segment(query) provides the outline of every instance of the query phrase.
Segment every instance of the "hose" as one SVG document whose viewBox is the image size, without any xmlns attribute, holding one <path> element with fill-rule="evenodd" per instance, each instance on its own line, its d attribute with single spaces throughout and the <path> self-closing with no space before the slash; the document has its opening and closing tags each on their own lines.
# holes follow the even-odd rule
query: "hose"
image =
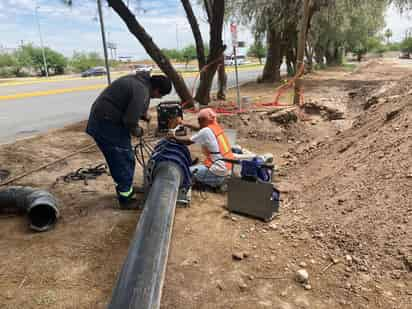
<svg viewBox="0 0 412 309">
<path fill-rule="evenodd" d="M 14 186 L 0 191 L 0 212 L 5 211 L 26 212 L 29 222 L 29 227 L 33 230 L 39 232 L 47 231 L 54 227 L 59 216 L 59 212 L 56 200 L 52 194 L 44 190 L 37 189 L 30 187 Z"/>
</svg>

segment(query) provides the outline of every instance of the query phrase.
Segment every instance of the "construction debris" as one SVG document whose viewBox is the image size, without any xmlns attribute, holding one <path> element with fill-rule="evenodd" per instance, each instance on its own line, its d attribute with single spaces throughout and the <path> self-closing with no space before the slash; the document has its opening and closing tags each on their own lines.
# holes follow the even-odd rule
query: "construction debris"
<svg viewBox="0 0 412 309">
<path fill-rule="evenodd" d="M 268 117 L 270 121 L 280 124 L 284 125 L 290 123 L 297 122 L 298 118 L 296 114 L 294 109 L 286 109 L 284 110 L 277 110 L 273 112 L 268 113 Z"/>
</svg>

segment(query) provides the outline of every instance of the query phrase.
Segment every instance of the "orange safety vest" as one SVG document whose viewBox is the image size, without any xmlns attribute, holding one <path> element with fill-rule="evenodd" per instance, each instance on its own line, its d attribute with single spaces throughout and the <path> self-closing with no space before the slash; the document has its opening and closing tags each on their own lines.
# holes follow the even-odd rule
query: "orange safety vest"
<svg viewBox="0 0 412 309">
<path fill-rule="evenodd" d="M 234 156 L 231 149 L 231 146 L 225 134 L 224 135 L 224 131 L 218 123 L 214 123 L 208 126 L 208 128 L 210 128 L 214 134 L 218 143 L 219 148 L 219 152 L 223 158 L 228 159 L 234 159 Z M 206 156 L 204 163 L 209 169 L 213 164 L 214 163 L 211 156 L 213 154 L 203 146 L 203 150 Z M 231 171 L 232 165 L 232 164 L 225 161 L 226 168 Z"/>
</svg>

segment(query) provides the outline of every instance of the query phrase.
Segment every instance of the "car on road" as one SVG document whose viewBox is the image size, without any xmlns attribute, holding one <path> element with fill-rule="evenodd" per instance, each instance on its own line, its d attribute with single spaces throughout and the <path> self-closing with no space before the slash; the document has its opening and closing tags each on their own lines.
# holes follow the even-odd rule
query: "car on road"
<svg viewBox="0 0 412 309">
<path fill-rule="evenodd" d="M 410 59 L 411 57 L 409 52 L 401 52 L 399 56 L 399 59 Z"/>
<path fill-rule="evenodd" d="M 225 58 L 224 62 L 226 66 L 236 65 L 235 64 L 235 58 L 232 54 L 232 56 L 225 56 Z M 245 64 L 246 60 L 246 57 L 243 55 L 236 55 L 237 65 L 241 65 Z"/>
<path fill-rule="evenodd" d="M 153 67 L 149 65 L 141 64 L 137 64 L 134 66 L 134 70 L 137 72 L 146 72 L 150 73 L 153 69 Z"/>
<path fill-rule="evenodd" d="M 94 67 L 87 70 L 81 73 L 81 77 L 86 77 L 97 76 L 106 75 L 107 73 L 105 68 L 100 66 L 98 67 Z"/>
</svg>

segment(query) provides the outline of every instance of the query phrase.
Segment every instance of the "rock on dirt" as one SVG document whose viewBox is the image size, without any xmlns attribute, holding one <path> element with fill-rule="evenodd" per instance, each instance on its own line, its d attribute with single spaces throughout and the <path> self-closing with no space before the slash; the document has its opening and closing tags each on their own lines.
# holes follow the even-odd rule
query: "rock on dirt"
<svg viewBox="0 0 412 309">
<path fill-rule="evenodd" d="M 399 109 L 395 109 L 397 110 L 394 110 L 390 112 L 389 111 L 386 115 L 386 119 L 385 119 L 387 122 L 392 120 L 393 119 L 398 115 L 399 115 L 399 114 L 401 110 Z"/>
<path fill-rule="evenodd" d="M 309 114 L 315 114 L 319 115 L 326 120 L 340 120 L 345 118 L 344 116 L 344 112 L 341 111 L 336 108 L 330 107 L 317 102 L 313 102 L 309 101 L 310 102 L 306 102 L 303 106 L 305 112 Z"/>
<path fill-rule="evenodd" d="M 294 122 L 297 122 L 298 118 L 295 112 L 295 110 L 288 109 L 286 110 L 282 110 L 276 111 L 272 113 L 268 114 L 270 116 L 268 117 L 270 121 L 275 122 L 279 124 L 286 124 Z"/>
<path fill-rule="evenodd" d="M 306 284 L 308 282 L 309 278 L 309 274 L 307 270 L 305 269 L 299 269 L 296 273 L 296 274 L 295 278 L 297 282 L 304 284 Z"/>
<path fill-rule="evenodd" d="M 373 96 L 369 98 L 364 105 L 364 109 L 366 110 L 379 103 L 379 98 L 377 96 Z"/>
<path fill-rule="evenodd" d="M 243 252 L 234 252 L 232 255 L 232 259 L 238 261 L 243 260 L 243 259 L 248 257 L 248 254 Z"/>
<path fill-rule="evenodd" d="M 241 281 L 239 283 L 239 288 L 241 292 L 242 290 L 242 292 L 247 290 L 248 288 L 248 286 L 245 282 Z"/>
<path fill-rule="evenodd" d="M 216 282 L 216 286 L 219 290 L 223 291 L 225 288 L 225 287 L 222 281 L 221 280 L 217 280 Z"/>
<path fill-rule="evenodd" d="M 307 290 L 311 290 L 312 288 L 313 287 L 309 284 L 303 284 L 304 289 Z"/>
<path fill-rule="evenodd" d="M 404 263 L 407 268 L 409 272 L 412 272 L 412 255 L 406 256 L 405 254 L 404 259 Z"/>
</svg>

